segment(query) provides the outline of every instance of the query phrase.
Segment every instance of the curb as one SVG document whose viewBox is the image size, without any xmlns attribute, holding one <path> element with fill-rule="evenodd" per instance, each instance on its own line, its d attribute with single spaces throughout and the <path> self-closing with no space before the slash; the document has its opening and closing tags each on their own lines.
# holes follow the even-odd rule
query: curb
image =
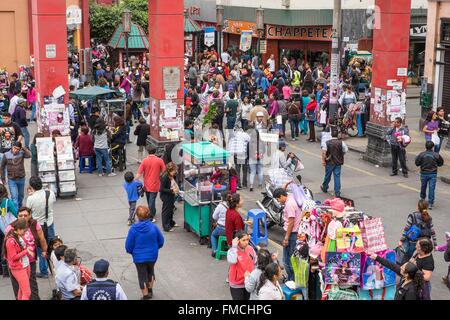
<svg viewBox="0 0 450 320">
<path fill-rule="evenodd" d="M 348 144 L 347 145 L 347 146 L 350 152 L 351 151 L 361 153 L 365 153 L 366 151 L 366 147 L 355 147 Z"/>
</svg>

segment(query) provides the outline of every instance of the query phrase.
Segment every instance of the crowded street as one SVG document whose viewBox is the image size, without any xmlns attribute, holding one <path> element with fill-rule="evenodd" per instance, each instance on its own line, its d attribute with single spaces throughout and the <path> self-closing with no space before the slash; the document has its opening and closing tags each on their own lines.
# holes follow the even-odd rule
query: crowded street
<svg viewBox="0 0 450 320">
<path fill-rule="evenodd" d="M 178 315 L 271 315 L 271 300 L 446 300 L 450 299 L 450 91 L 450 2 L 439 0 L 351 0 L 283 1 L 255 0 L 244 3 L 234 0 L 20 0 L 10 3 L 0 2 L 0 16 L 7 27 L 0 37 L 9 46 L 0 49 L 0 300 L 174 300 Z M 214 300 L 234 302 L 213 310 Z M 184 300 L 198 300 L 193 304 L 178 305 Z"/>
</svg>

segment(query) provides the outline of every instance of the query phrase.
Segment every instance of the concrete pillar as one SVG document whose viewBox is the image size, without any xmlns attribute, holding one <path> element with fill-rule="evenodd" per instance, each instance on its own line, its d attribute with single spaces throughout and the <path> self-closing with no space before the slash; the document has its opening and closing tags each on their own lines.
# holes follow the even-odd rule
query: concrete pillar
<svg viewBox="0 0 450 320">
<path fill-rule="evenodd" d="M 67 74 L 68 70 L 67 55 L 66 7 L 66 0 L 31 0 L 33 31 L 33 49 L 35 61 L 35 71 L 36 87 L 38 94 L 40 104 L 42 105 L 44 96 L 51 96 L 54 89 L 62 84 L 66 92 L 68 92 L 68 79 Z M 65 102 L 68 103 L 68 95 L 65 95 Z"/>
<path fill-rule="evenodd" d="M 176 128 L 180 137 L 183 135 L 183 111 L 181 107 L 183 103 L 184 42 L 184 4 L 183 0 L 175 0 L 171 1 L 161 0 L 149 0 L 148 6 L 149 10 L 149 38 L 150 96 L 151 132 L 150 143 L 157 145 L 163 144 L 169 141 L 178 141 L 178 139 L 170 139 L 164 137 L 162 133 L 168 132 L 171 127 Z M 173 114 L 168 110 L 162 109 L 168 105 L 171 109 L 174 103 L 177 107 L 176 116 L 172 118 Z"/>
<path fill-rule="evenodd" d="M 375 3 L 376 10 L 379 10 L 380 21 L 375 24 L 380 26 L 374 29 L 373 34 L 373 68 L 372 85 L 371 90 L 373 99 L 371 105 L 370 121 L 367 125 L 368 144 L 366 154 L 362 157 L 366 160 L 381 166 L 387 166 L 391 165 L 390 147 L 385 139 L 386 132 L 391 126 L 391 117 L 387 113 L 389 106 L 385 102 L 385 98 L 388 90 L 394 90 L 393 85 L 387 82 L 394 81 L 402 84 L 403 91 L 406 92 L 407 79 L 407 75 L 400 75 L 399 71 L 408 70 L 409 33 L 411 8 L 411 0 L 376 0 Z M 382 101 L 381 108 L 375 106 L 376 92 L 381 93 Z"/>
</svg>

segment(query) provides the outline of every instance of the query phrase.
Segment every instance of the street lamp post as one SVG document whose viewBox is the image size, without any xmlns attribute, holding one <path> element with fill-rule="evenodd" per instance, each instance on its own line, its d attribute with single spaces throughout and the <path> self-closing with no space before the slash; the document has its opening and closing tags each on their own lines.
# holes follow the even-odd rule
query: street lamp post
<svg viewBox="0 0 450 320">
<path fill-rule="evenodd" d="M 128 43 L 129 35 L 131 32 L 131 11 L 127 9 L 124 9 L 122 17 L 122 21 L 123 31 L 125 38 L 125 51 L 126 57 L 125 66 L 128 67 L 129 65 L 129 60 Z"/>
<path fill-rule="evenodd" d="M 340 52 L 341 28 L 341 0 L 334 0 L 333 21 L 333 34 L 332 41 L 331 64 L 330 87 L 329 110 L 329 117 L 334 124 L 336 118 L 336 114 L 338 107 L 338 102 L 340 66 Z"/>
<path fill-rule="evenodd" d="M 257 67 L 262 63 L 261 62 L 261 55 L 260 42 L 264 32 L 264 9 L 263 9 L 260 7 L 256 9 L 256 27 L 258 35 L 257 47 L 258 61 L 258 66 L 254 66 Z"/>
<path fill-rule="evenodd" d="M 220 59 L 221 57 L 222 50 L 221 46 L 222 34 L 222 30 L 224 23 L 224 7 L 220 5 L 219 4 L 216 8 L 216 18 L 217 22 L 218 38 L 218 43 L 217 45 L 218 49 L 218 53 Z"/>
</svg>

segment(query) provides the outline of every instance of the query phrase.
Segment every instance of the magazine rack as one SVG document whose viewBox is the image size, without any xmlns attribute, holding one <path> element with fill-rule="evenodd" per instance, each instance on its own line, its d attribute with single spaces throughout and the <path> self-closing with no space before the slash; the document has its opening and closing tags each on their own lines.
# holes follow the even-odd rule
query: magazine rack
<svg viewBox="0 0 450 320">
<path fill-rule="evenodd" d="M 38 165 L 38 175 L 41 179 L 45 190 L 50 190 L 57 194 L 57 188 L 56 169 L 54 153 L 54 145 L 53 141 L 51 137 L 43 137 L 41 138 L 36 138 L 36 142 Z"/>
<path fill-rule="evenodd" d="M 65 136 L 61 137 L 55 137 L 56 150 L 57 170 L 58 197 L 64 197 L 75 196 L 77 192 L 75 170 L 75 164 L 73 151 L 73 147 L 70 136 Z"/>
</svg>

